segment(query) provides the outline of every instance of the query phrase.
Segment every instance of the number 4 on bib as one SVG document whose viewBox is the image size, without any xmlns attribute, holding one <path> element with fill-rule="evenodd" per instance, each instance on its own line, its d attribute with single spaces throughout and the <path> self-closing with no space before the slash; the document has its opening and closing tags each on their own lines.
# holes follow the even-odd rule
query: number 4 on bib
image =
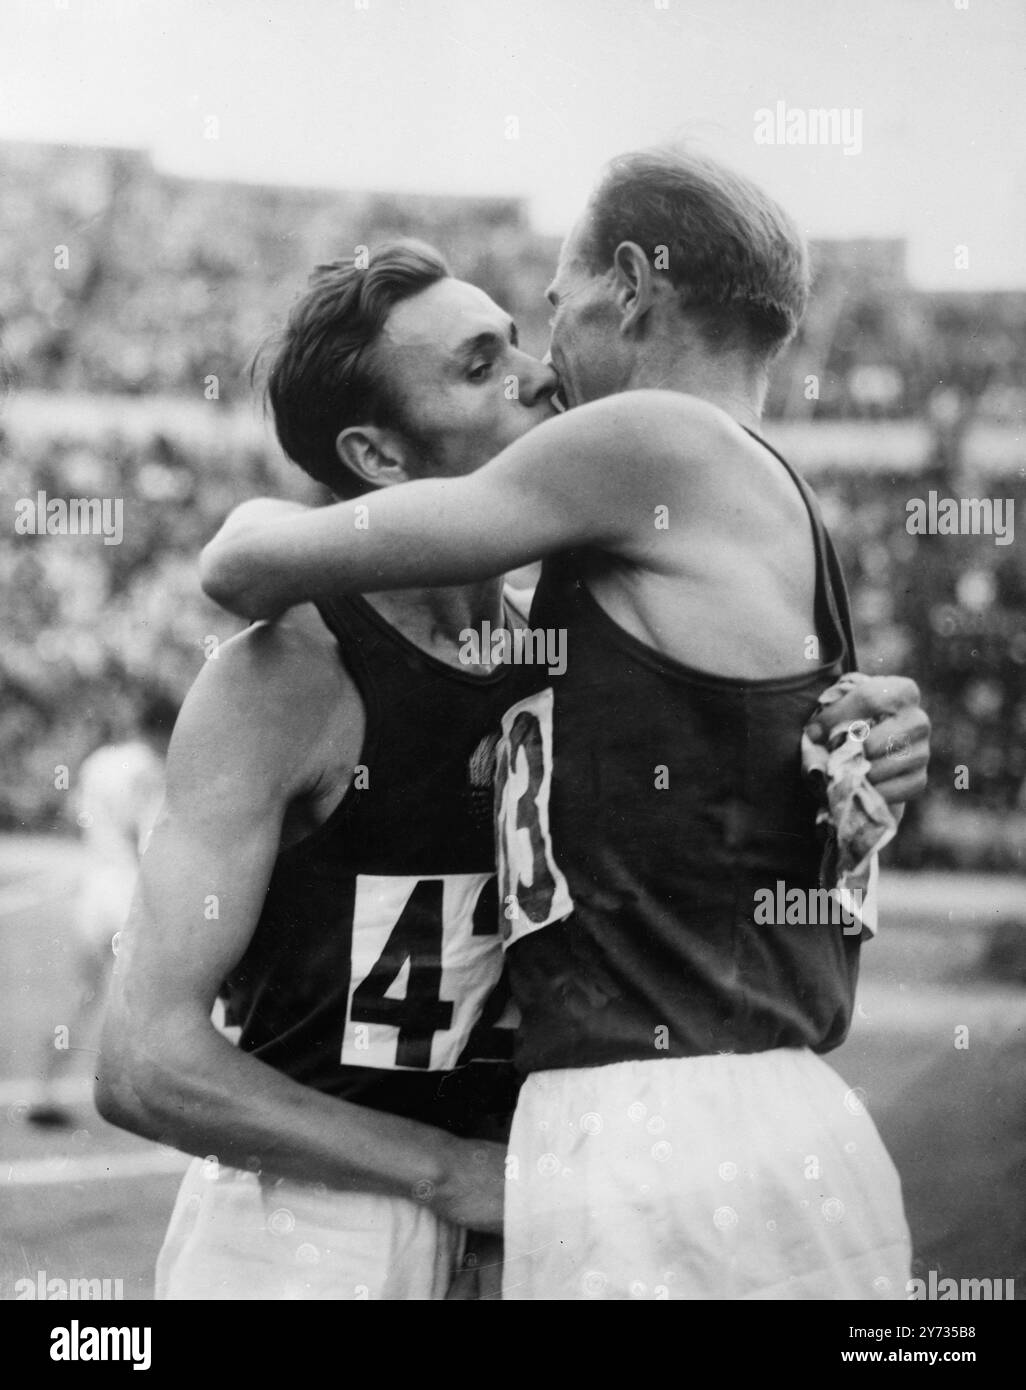
<svg viewBox="0 0 1026 1390">
<path fill-rule="evenodd" d="M 340 1062 L 345 1065 L 391 1069 L 450 1070 L 456 1064 L 502 975 L 502 954 L 497 941 L 498 927 L 494 875 L 485 873 L 417 877 L 360 875 L 357 880 L 352 933 L 352 971 Z"/>
</svg>

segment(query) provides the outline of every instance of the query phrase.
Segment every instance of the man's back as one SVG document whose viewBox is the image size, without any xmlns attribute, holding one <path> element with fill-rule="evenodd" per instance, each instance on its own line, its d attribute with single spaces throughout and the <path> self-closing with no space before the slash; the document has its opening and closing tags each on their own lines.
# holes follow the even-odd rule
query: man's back
<svg viewBox="0 0 1026 1390">
<path fill-rule="evenodd" d="M 760 439 L 713 406 L 675 391 L 648 391 L 621 398 L 635 417 L 639 448 L 628 467 L 636 465 L 635 495 L 630 501 L 633 530 L 628 548 L 588 552 L 589 589 L 609 616 L 634 636 L 688 666 L 728 677 L 762 679 L 782 677 L 809 670 L 809 639 L 814 636 L 815 551 L 806 506 L 785 465 Z"/>
</svg>

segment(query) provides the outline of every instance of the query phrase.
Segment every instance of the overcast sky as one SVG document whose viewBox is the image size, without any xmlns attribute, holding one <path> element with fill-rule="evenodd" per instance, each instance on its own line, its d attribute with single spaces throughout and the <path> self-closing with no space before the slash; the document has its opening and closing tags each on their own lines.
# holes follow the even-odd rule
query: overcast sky
<svg viewBox="0 0 1026 1390">
<path fill-rule="evenodd" d="M 957 288 L 1026 288 L 1026 0 L 0 0 L 0 138 L 114 143 L 150 149 L 160 167 L 187 174 L 365 189 L 523 195 L 542 231 L 565 232 L 603 160 L 623 149 L 685 136 L 743 169 L 784 202 L 811 236 L 907 236 L 911 272 L 922 285 Z M 808 109 L 833 108 L 849 114 L 844 144 L 758 144 L 759 112 L 779 107 L 794 134 Z"/>
</svg>

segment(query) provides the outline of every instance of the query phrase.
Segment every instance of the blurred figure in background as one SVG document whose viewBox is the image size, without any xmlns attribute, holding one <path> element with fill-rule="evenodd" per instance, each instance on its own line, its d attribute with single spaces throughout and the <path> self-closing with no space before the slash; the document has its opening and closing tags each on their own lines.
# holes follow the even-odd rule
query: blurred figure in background
<svg viewBox="0 0 1026 1390">
<path fill-rule="evenodd" d="M 76 1050 L 105 996 L 111 962 L 118 946 L 116 939 L 128 916 L 137 877 L 139 859 L 149 837 L 164 795 L 164 758 L 177 710 L 167 698 L 151 696 L 142 710 L 134 736 L 103 744 L 86 757 L 78 771 L 72 806 L 85 853 L 75 912 L 68 926 L 68 946 L 74 993 L 67 1024 L 58 1036 L 48 1032 L 41 1049 L 39 1098 L 26 1114 L 30 1123 L 55 1128 L 73 1123 L 72 1113 L 59 1099 L 59 1079 L 67 1070 L 67 1052 Z"/>
</svg>

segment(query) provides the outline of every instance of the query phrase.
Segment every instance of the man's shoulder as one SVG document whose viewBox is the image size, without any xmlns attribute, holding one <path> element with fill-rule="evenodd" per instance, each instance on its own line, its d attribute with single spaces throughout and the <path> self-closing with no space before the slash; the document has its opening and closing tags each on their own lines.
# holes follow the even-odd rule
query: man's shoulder
<svg viewBox="0 0 1026 1390">
<path fill-rule="evenodd" d="M 569 418 L 581 421 L 590 420 L 603 423 L 650 421 L 657 423 L 668 421 L 695 429 L 706 430 L 736 427 L 731 417 L 719 406 L 704 398 L 678 390 L 646 387 L 618 392 L 577 407 L 569 413 Z"/>
<path fill-rule="evenodd" d="M 613 456 L 622 457 L 628 452 L 635 464 L 647 460 L 655 464 L 688 462 L 697 465 L 710 461 L 745 438 L 740 426 L 722 408 L 705 399 L 676 390 L 646 388 L 624 391 L 578 407 L 569 413 L 569 422 L 593 438 L 597 447 Z"/>
<path fill-rule="evenodd" d="M 258 622 L 212 649 L 187 698 L 175 737 L 201 738 L 206 734 L 220 736 L 232 747 L 261 745 L 269 761 L 277 750 L 286 758 L 319 741 L 333 711 L 344 719 L 361 715 L 362 707 L 356 687 L 342 663 L 335 640 L 312 605 L 303 605 L 276 619 Z"/>
<path fill-rule="evenodd" d="M 313 604 L 303 604 L 289 610 L 276 618 L 254 622 L 237 634 L 216 646 L 208 659 L 207 668 L 216 671 L 220 684 L 238 684 L 244 686 L 250 683 L 280 685 L 290 689 L 329 677 L 336 681 L 345 674 L 340 661 L 337 641 Z"/>
</svg>

